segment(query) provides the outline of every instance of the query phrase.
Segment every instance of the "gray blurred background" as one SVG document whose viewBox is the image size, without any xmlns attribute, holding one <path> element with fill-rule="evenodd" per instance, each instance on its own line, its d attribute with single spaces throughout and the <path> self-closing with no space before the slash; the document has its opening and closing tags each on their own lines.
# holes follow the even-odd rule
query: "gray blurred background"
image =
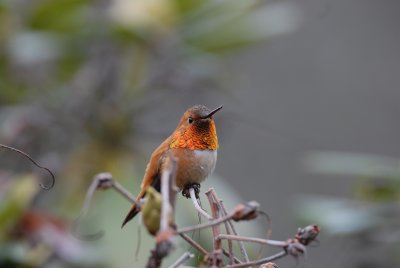
<svg viewBox="0 0 400 268">
<path fill-rule="evenodd" d="M 261 202 L 273 219 L 273 233 L 280 237 L 296 226 L 292 212 L 299 194 L 323 195 L 353 199 L 358 181 L 355 176 L 337 175 L 326 176 L 309 172 L 301 165 L 303 157 L 311 150 L 329 150 L 381 155 L 398 158 L 400 150 L 398 116 L 400 112 L 400 91 L 398 86 L 400 82 L 400 23 L 399 19 L 400 3 L 396 1 L 298 1 L 306 15 L 306 21 L 296 32 L 274 40 L 230 60 L 230 64 L 238 75 L 236 101 L 232 109 L 253 119 L 254 128 L 245 123 L 234 122 L 234 133 L 222 146 L 217 172 L 230 179 L 244 196 L 252 196 Z M 397 251 L 384 243 L 368 243 L 363 238 L 343 239 L 337 235 L 328 238 L 323 228 L 319 247 L 310 250 L 306 266 L 311 267 L 386 267 L 395 257 L 388 257 L 387 252 Z M 291 266 L 288 262 L 281 267 Z"/>
<path fill-rule="evenodd" d="M 278 267 L 394 267 L 399 265 L 399 161 L 400 65 L 400 2 L 392 0 L 309 1 L 211 1 L 184 3 L 180 1 L 139 1 L 135 4 L 120 1 L 60 1 L 60 7 L 47 1 L 2 1 L 0 34 L 2 54 L 0 64 L 1 143 L 13 145 L 30 153 L 57 172 L 58 181 L 52 193 L 32 193 L 32 197 L 23 203 L 13 222 L 3 225 L 11 230 L 25 211 L 38 210 L 71 220 L 76 216 L 91 178 L 97 172 L 108 170 L 136 195 L 148 156 L 160 142 L 172 132 L 184 110 L 195 104 L 204 104 L 211 108 L 221 104 L 225 107 L 216 117 L 220 143 L 216 173 L 208 182 L 218 193 L 226 190 L 224 184 L 232 187 L 242 200 L 257 200 L 272 219 L 272 238 L 285 240 L 293 235 L 298 227 L 313 223 L 321 224 L 320 242 L 309 248 L 306 259 L 294 260 L 288 257 L 277 261 Z M 103 220 L 96 227 L 106 229 L 107 235 L 98 247 L 108 247 L 108 258 L 97 256 L 99 262 L 83 261 L 78 257 L 74 263 L 44 259 L 38 266 L 83 267 L 102 264 L 106 267 L 132 267 L 132 254 L 137 236 L 135 226 L 121 232 L 118 227 L 129 205 L 114 194 L 103 193 L 96 197 L 95 216 Z M 14 181 L 34 169 L 17 157 L 1 151 L 3 182 L 10 189 L 22 187 Z M 13 256 L 13 236 L 1 236 L 5 263 L 31 263 L 26 258 Z M 260 223 L 255 235 L 264 236 L 264 228 Z M 140 256 L 147 256 L 148 250 L 143 248 Z M 223 184 L 212 184 L 219 178 Z M 0 198 L 12 199 L 3 193 Z"/>
</svg>

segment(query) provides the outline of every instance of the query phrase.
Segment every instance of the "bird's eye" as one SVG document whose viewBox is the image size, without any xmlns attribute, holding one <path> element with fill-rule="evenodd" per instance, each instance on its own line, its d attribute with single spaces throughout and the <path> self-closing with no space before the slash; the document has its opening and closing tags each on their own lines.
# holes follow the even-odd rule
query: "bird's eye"
<svg viewBox="0 0 400 268">
<path fill-rule="evenodd" d="M 189 124 L 193 123 L 193 118 L 191 117 L 188 118 L 188 122 Z"/>
</svg>

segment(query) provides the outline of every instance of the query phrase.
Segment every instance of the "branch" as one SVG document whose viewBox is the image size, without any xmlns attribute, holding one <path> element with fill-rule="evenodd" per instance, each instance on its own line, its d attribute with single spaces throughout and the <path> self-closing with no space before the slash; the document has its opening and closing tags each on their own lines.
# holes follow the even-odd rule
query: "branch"
<svg viewBox="0 0 400 268">
<path fill-rule="evenodd" d="M 176 234 L 180 234 L 203 229 L 215 226 L 220 224 L 231 219 L 232 219 L 233 215 L 232 212 L 231 214 L 221 218 L 207 222 L 207 223 L 200 224 L 192 226 L 184 227 L 175 231 Z"/>
<path fill-rule="evenodd" d="M 48 186 L 43 185 L 45 184 L 40 183 L 40 187 L 45 190 L 49 190 L 49 189 L 53 188 L 53 187 L 55 183 L 55 177 L 51 170 L 38 164 L 31 156 L 24 152 L 20 150 L 13 147 L 2 144 L 0 144 L 0 147 L 3 148 L 16 152 L 22 155 L 28 159 L 36 166 L 41 169 L 46 170 L 50 175 L 52 179 L 50 185 Z"/>
<path fill-rule="evenodd" d="M 233 244 L 231 240 L 228 240 L 228 251 L 229 263 L 230 265 L 234 263 L 235 262 L 233 252 Z M 219 200 L 215 195 L 214 199 L 215 198 L 219 207 L 220 213 L 221 211 L 222 216 L 225 216 L 224 212 L 223 212 L 221 204 L 221 200 Z M 230 228 L 227 222 L 224 222 L 225 229 L 227 234 L 230 235 L 231 233 Z M 226 252 L 224 249 L 223 252 L 226 256 Z"/>
<path fill-rule="evenodd" d="M 169 268 L 177 268 L 181 265 L 183 264 L 190 259 L 194 257 L 194 254 L 187 252 L 185 252 L 176 262 L 172 264 Z"/>
<path fill-rule="evenodd" d="M 174 235 L 174 231 L 172 229 L 170 225 L 170 220 L 173 214 L 174 210 L 172 206 L 174 202 L 176 194 L 175 187 L 175 182 L 176 160 L 172 156 L 168 155 L 164 159 L 162 171 L 161 176 L 161 185 L 162 203 L 160 225 L 160 229 L 156 236 L 156 245 L 155 249 L 151 251 L 151 255 L 145 268 L 159 268 L 163 259 L 172 251 L 173 247 L 172 239 Z"/>
<path fill-rule="evenodd" d="M 173 178 L 175 178 L 175 173 L 176 161 L 171 158 L 173 157 L 166 157 L 164 167 L 161 178 L 161 185 L 162 201 L 161 218 L 160 227 L 160 231 L 164 231 L 170 229 L 169 223 L 170 215 L 172 215 L 173 211 L 171 203 L 171 198 L 170 194 L 174 191 L 172 186 L 176 184 Z"/>
<path fill-rule="evenodd" d="M 192 226 L 186 227 L 179 229 L 175 232 L 177 234 L 189 232 L 206 228 L 215 226 L 230 220 L 239 221 L 253 219 L 256 217 L 257 211 L 256 212 L 257 207 L 255 207 L 254 201 L 251 201 L 246 203 L 237 205 L 233 211 L 227 215 L 218 219 L 213 219 L 212 217 L 209 222 Z M 218 206 L 214 209 L 218 210 Z M 231 228 L 234 225 L 232 224 Z"/>
<path fill-rule="evenodd" d="M 211 257 L 212 257 L 211 261 L 212 265 L 217 267 L 221 265 L 222 259 L 222 255 L 221 257 L 222 251 L 222 245 L 221 240 L 214 239 L 220 234 L 220 226 L 219 224 L 217 225 L 213 225 L 212 228 L 212 232 L 214 240 L 214 250 Z M 216 200 L 212 197 L 211 191 L 213 191 L 213 187 L 205 193 L 208 199 L 212 213 L 213 218 L 218 220 L 220 213 L 219 207 Z"/>
<path fill-rule="evenodd" d="M 274 260 L 279 259 L 287 255 L 288 254 L 286 251 L 282 251 L 274 255 L 261 259 L 240 264 L 236 264 L 227 266 L 224 268 L 239 268 L 246 267 L 263 264 Z"/>
<path fill-rule="evenodd" d="M 194 206 L 198 212 L 206 218 L 206 219 L 211 220 L 214 218 L 211 216 L 199 206 L 198 201 L 196 197 L 195 191 L 194 188 L 190 188 L 189 190 L 191 199 Z"/>
<path fill-rule="evenodd" d="M 205 255 L 209 255 L 208 254 L 207 250 L 206 250 L 199 244 L 190 237 L 187 235 L 183 233 L 182 233 L 178 235 L 182 236 L 181 237 L 191 245 L 197 249 L 199 251 Z"/>
<path fill-rule="evenodd" d="M 237 236 L 227 235 L 219 235 L 218 239 L 223 239 L 221 238 L 236 240 L 246 241 L 260 243 L 269 245 L 282 247 L 283 251 L 269 257 L 254 261 L 238 264 L 228 266 L 225 268 L 237 268 L 257 265 L 269 262 L 287 255 L 290 255 L 296 258 L 302 255 L 306 254 L 306 248 L 305 246 L 315 240 L 318 235 L 320 231 L 319 227 L 316 225 L 310 225 L 303 228 L 299 228 L 296 234 L 294 239 L 288 239 L 287 241 L 265 240 L 267 239 L 250 238 Z"/>
<path fill-rule="evenodd" d="M 100 173 L 95 176 L 91 184 L 88 189 L 85 197 L 84 204 L 78 216 L 74 221 L 72 228 L 72 234 L 76 237 L 82 240 L 96 240 L 100 238 L 104 235 L 104 231 L 101 230 L 91 234 L 79 234 L 78 227 L 83 219 L 87 214 L 89 210 L 91 202 L 95 193 L 97 189 L 102 189 L 104 190 L 112 188 L 132 203 L 135 203 L 135 197 L 120 184 L 118 182 L 114 181 L 111 174 L 107 172 L 103 172 L 105 173 Z M 140 207 L 140 204 L 135 204 L 139 207 Z"/>
<path fill-rule="evenodd" d="M 203 211 L 203 215 L 211 219 L 206 223 L 182 228 L 178 230 L 174 230 L 175 226 L 172 221 L 176 196 L 175 177 L 176 162 L 168 155 L 164 160 L 161 178 L 161 185 L 162 203 L 160 225 L 160 229 L 157 233 L 156 238 L 156 248 L 152 250 L 146 268 L 157 268 L 161 266 L 161 262 L 170 252 L 173 248 L 172 238 L 178 234 L 187 242 L 207 257 L 213 267 L 220 267 L 222 264 L 222 254 L 228 257 L 230 262 L 228 266 L 223 267 L 228 268 L 250 267 L 255 265 L 265 264 L 261 267 L 276 268 L 275 264 L 269 262 L 287 255 L 291 255 L 295 258 L 306 254 L 306 246 L 315 240 L 320 231 L 318 225 L 310 225 L 303 228 L 299 228 L 294 237 L 285 241 L 245 237 L 238 235 L 232 221 L 252 220 L 264 213 L 259 210 L 259 203 L 252 201 L 237 205 L 233 211 L 229 213 L 226 210 L 223 203 L 217 196 L 214 190 L 210 189 L 207 193 L 213 217 L 209 215 L 198 206 L 197 200 L 193 197 L 195 193 L 193 188 L 190 189 L 190 195 L 196 202 L 195 208 L 199 211 Z M 135 203 L 135 197 L 128 192 L 125 188 L 113 179 L 110 173 L 101 173 L 96 175 L 86 194 L 85 201 L 80 213 L 73 226 L 73 232 L 77 233 L 77 227 L 82 217 L 86 216 L 90 207 L 90 204 L 94 194 L 97 189 L 108 189 L 112 188 L 132 203 Z M 242 241 L 271 245 L 271 246 L 282 247 L 282 251 L 274 255 L 261 259 L 253 261 L 249 260 Z M 213 227 L 214 246 L 214 250 L 210 253 L 185 233 L 190 231 L 203 229 Z M 245 260 L 244 263 L 232 254 L 232 240 L 239 241 L 240 248 Z M 91 235 L 84 235 L 85 239 L 95 239 L 101 237 L 102 231 Z M 188 255 L 184 254 L 175 263 L 173 267 L 181 264 L 187 260 Z M 222 239 L 228 240 L 229 252 L 222 248 Z M 227 234 L 220 234 L 220 224 L 224 223 L 226 228 Z M 231 229 L 234 235 L 230 234 Z"/>
<path fill-rule="evenodd" d="M 239 243 L 239 247 L 242 254 L 244 258 L 245 262 L 249 262 L 249 258 L 243 243 L 240 240 Z M 221 207 L 223 215 L 225 215 L 226 216 L 228 214 L 226 209 L 222 201 L 222 200 L 219 199 L 214 190 L 212 192 L 216 199 L 217 200 L 219 200 L 219 203 Z M 238 235 L 238 233 L 235 228 L 232 222 L 233 221 L 229 221 L 231 220 L 227 221 L 232 230 L 232 232 L 236 235 Z"/>
<path fill-rule="evenodd" d="M 234 263 L 238 263 L 239 264 L 243 262 L 237 258 L 238 257 L 233 256 L 233 254 L 229 252 L 224 249 L 223 250 L 223 254 L 228 257 L 233 259 Z"/>
<path fill-rule="evenodd" d="M 287 245 L 287 242 L 283 241 L 264 239 L 256 238 L 239 236 L 233 235 L 221 234 L 215 239 L 218 240 L 224 239 L 231 240 L 244 241 L 248 242 L 252 242 L 262 244 L 279 247 L 283 247 Z"/>
</svg>

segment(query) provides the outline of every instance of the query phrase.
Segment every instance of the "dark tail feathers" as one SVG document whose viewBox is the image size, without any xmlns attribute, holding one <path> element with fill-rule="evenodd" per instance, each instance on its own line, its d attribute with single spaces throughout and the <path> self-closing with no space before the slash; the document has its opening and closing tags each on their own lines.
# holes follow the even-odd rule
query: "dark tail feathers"
<svg viewBox="0 0 400 268">
<path fill-rule="evenodd" d="M 139 212 L 140 211 L 136 208 L 136 204 L 133 204 L 133 205 L 130 210 L 126 217 L 125 218 L 122 224 L 121 228 L 123 228 L 127 222 L 128 222 L 136 216 Z"/>
</svg>

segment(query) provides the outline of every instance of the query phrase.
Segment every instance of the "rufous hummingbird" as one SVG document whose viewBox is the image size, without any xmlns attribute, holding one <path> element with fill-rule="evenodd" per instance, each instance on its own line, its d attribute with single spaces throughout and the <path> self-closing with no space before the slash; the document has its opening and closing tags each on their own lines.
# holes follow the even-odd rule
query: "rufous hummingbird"
<svg viewBox="0 0 400 268">
<path fill-rule="evenodd" d="M 183 115 L 176 129 L 152 154 L 148 163 L 138 196 L 136 202 L 131 208 L 123 222 L 122 227 L 134 217 L 139 211 L 136 205 L 145 195 L 149 185 L 160 191 L 160 182 L 163 166 L 163 160 L 167 153 L 172 155 L 177 160 L 176 175 L 175 181 L 177 186 L 182 192 L 185 197 L 189 198 L 189 188 L 193 187 L 198 195 L 200 183 L 208 177 L 215 169 L 217 157 L 217 150 L 219 147 L 215 123 L 213 115 L 220 110 L 222 106 L 212 110 L 202 105 L 195 105 L 187 110 Z"/>
</svg>

